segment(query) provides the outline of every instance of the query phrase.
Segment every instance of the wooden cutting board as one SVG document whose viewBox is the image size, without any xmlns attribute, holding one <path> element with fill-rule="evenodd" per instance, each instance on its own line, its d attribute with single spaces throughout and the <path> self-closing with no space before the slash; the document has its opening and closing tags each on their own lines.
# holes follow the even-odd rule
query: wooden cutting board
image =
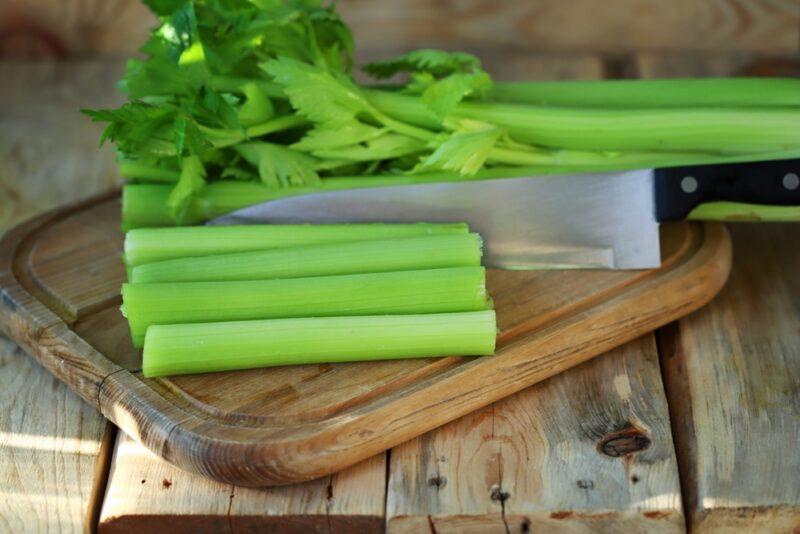
<svg viewBox="0 0 800 534">
<path fill-rule="evenodd" d="M 500 331 L 497 353 L 492 357 L 427 359 L 296 366 L 147 380 L 140 373 L 141 353 L 131 347 L 127 326 L 118 309 L 120 284 L 125 280 L 117 192 L 45 214 L 13 229 L 0 242 L 0 327 L 48 369 L 135 439 L 177 466 L 232 484 L 255 486 L 289 484 L 335 472 L 580 363 L 687 314 L 709 301 L 722 288 L 731 267 L 731 244 L 726 230 L 721 224 L 673 224 L 662 227 L 662 268 L 648 271 L 489 271 L 488 286 L 496 304 Z"/>
</svg>

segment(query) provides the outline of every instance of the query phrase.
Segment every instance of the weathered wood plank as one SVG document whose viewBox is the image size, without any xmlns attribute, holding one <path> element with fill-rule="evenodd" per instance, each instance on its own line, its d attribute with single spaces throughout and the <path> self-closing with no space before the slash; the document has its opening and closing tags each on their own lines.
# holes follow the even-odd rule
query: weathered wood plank
<svg viewBox="0 0 800 534">
<path fill-rule="evenodd" d="M 388 532 L 480 532 L 592 531 L 619 532 L 681 532 L 683 523 L 678 475 L 653 335 L 648 335 L 587 363 L 391 450 L 387 512 Z"/>
<path fill-rule="evenodd" d="M 760 59 L 753 54 L 721 55 L 688 55 L 640 54 L 635 59 L 634 68 L 639 77 L 646 78 L 706 77 L 721 77 L 730 76 L 740 72 Z"/>
<path fill-rule="evenodd" d="M 633 69 L 643 78 L 705 77 L 746 76 L 768 76 L 785 77 L 789 76 L 800 77 L 800 60 L 796 57 L 789 56 L 779 57 L 771 57 L 754 54 L 743 53 L 734 55 L 704 54 L 700 55 L 648 54 L 639 55 L 635 59 Z"/>
<path fill-rule="evenodd" d="M 155 24 L 155 19 L 140 0 L 4 0 L 0 10 L 0 57 L 47 58 L 62 58 L 95 55 L 134 54 L 143 42 L 150 27 Z"/>
<path fill-rule="evenodd" d="M 740 225 L 731 226 L 735 250 L 734 265 L 728 285 L 708 307 L 660 332 L 660 345 L 673 418 L 689 519 L 696 532 L 744 531 L 789 532 L 800 525 L 800 457 L 796 444 L 800 435 L 800 299 L 800 231 L 793 225 Z"/>
<path fill-rule="evenodd" d="M 97 412 L 10 341 L 0 335 L 0 454 L 0 532 L 82 532 L 91 522 L 94 482 L 102 470 L 101 447 L 107 423 Z"/>
<path fill-rule="evenodd" d="M 665 3 L 642 0 L 617 0 L 611 9 L 604 0 L 502 2 L 479 0 L 465 2 L 370 0 L 341 0 L 338 7 L 354 31 L 358 48 L 365 50 L 384 50 L 435 47 L 481 51 L 489 49 L 531 52 L 628 53 L 646 50 L 667 51 L 753 51 L 771 53 L 794 53 L 800 43 L 800 5 L 793 0 L 716 1 L 674 0 Z M 5 29 L 0 40 L 0 55 L 60 57 L 93 53 L 112 54 L 133 54 L 138 48 L 154 19 L 137 0 L 8 0 L 0 14 L 0 27 Z"/>
<path fill-rule="evenodd" d="M 733 0 L 714 2 L 699 2 L 692 0 L 675 0 L 668 2 L 652 2 L 645 0 L 617 0 L 612 7 L 600 0 L 584 0 L 569 2 L 557 0 L 540 0 L 525 2 L 496 2 L 489 0 L 476 0 L 468 2 L 438 2 L 434 0 L 414 0 L 403 2 L 360 0 L 347 0 L 340 3 L 340 10 L 353 28 L 358 46 L 379 51 L 388 43 L 405 48 L 438 47 L 478 51 L 491 48 L 522 49 L 529 51 L 604 53 L 640 52 L 644 50 L 749 51 L 793 53 L 800 43 L 800 6 L 792 0 L 757 0 L 744 3 Z"/>
<path fill-rule="evenodd" d="M 312 482 L 280 488 L 264 489 L 242 488 L 216 482 L 181 470 L 161 460 L 121 432 L 117 440 L 113 461 L 98 527 L 99 533 L 162 531 L 195 533 L 200 532 L 360 532 L 380 532 L 383 527 L 385 490 L 385 454 L 374 457 L 340 473 Z"/>
<path fill-rule="evenodd" d="M 267 529 L 280 532 L 319 532 L 348 534 L 352 532 L 367 533 L 383 532 L 386 483 L 386 454 L 382 453 L 352 467 L 323 479 L 287 487 L 267 489 L 235 488 L 231 511 L 231 525 L 235 532 L 262 532 Z"/>
<path fill-rule="evenodd" d="M 175 533 L 208 532 L 229 532 L 228 512 L 231 505 L 232 486 L 188 474 L 161 460 L 120 431 L 114 449 L 107 485 L 100 514 L 98 528 L 98 533 L 131 532 L 157 532 L 166 528 Z"/>
</svg>

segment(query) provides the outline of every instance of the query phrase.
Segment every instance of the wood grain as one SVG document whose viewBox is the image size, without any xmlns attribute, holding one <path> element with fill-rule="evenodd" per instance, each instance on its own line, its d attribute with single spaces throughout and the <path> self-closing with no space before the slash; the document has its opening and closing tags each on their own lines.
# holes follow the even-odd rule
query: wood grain
<svg viewBox="0 0 800 534">
<path fill-rule="evenodd" d="M 114 458 L 98 526 L 99 533 L 158 532 L 167 529 L 174 533 L 229 532 L 291 532 L 358 533 L 381 532 L 383 527 L 385 488 L 385 454 L 379 455 L 337 474 L 315 481 L 279 489 L 259 489 L 243 488 L 217 482 L 175 468 L 151 453 L 124 434 L 120 434 L 114 449 Z"/>
<path fill-rule="evenodd" d="M 90 55 L 126 55 L 135 53 L 146 38 L 148 31 L 155 23 L 155 19 L 140 0 L 5 0 L 0 7 L 0 57 L 51 59 L 55 58 L 80 57 Z"/>
<path fill-rule="evenodd" d="M 0 228 L 8 228 L 35 213 L 116 187 L 119 180 L 110 146 L 98 151 L 98 140 L 103 127 L 89 121 L 87 117 L 79 113 L 80 108 L 111 106 L 121 102 L 121 97 L 113 87 L 122 72 L 122 60 L 94 60 L 79 62 L 0 62 L 0 148 Z"/>
<path fill-rule="evenodd" d="M 649 334 L 603 356 L 392 449 L 390 459 L 387 519 L 389 532 L 468 532 L 679 532 L 684 529 L 677 469 L 653 334 Z"/>
<path fill-rule="evenodd" d="M 86 331 L 73 324 L 85 339 L 69 328 L 70 317 L 57 314 L 70 306 L 47 304 L 57 295 L 85 295 L 81 290 L 61 291 L 54 283 L 101 289 L 94 264 L 107 262 L 107 227 L 118 228 L 118 213 L 103 204 L 117 202 L 111 198 L 47 215 L 9 233 L 0 244 L 0 325 L 48 368 L 134 438 L 175 464 L 222 481 L 244 485 L 274 485 L 308 480 L 339 470 L 600 354 L 699 307 L 719 290 L 727 275 L 730 252 L 728 238 L 721 225 L 671 225 L 663 232 L 664 264 L 661 270 L 632 272 L 492 272 L 487 283 L 499 310 L 500 346 L 494 357 L 471 359 L 455 358 L 383 363 L 308 366 L 148 380 L 116 363 L 135 360 L 126 344 L 99 342 L 115 329 Z M 57 233 L 47 229 L 77 220 L 95 221 L 79 230 L 86 237 L 95 235 L 97 258 L 70 254 L 61 256 L 62 268 L 77 274 L 70 280 L 51 279 L 46 292 L 35 278 L 34 245 Z M 104 355 L 92 346 L 122 349 L 123 355 Z M 105 225 L 86 211 L 109 214 Z M 69 261 L 80 261 L 83 269 L 71 267 Z M 105 271 L 111 278 L 121 273 Z"/>
<path fill-rule="evenodd" d="M 101 446 L 107 423 L 101 415 L 7 339 L 0 337 L 0 450 L 0 532 L 81 532 L 90 525 L 94 483 L 102 467 Z"/>
<path fill-rule="evenodd" d="M 374 51 L 395 47 L 409 49 L 431 47 L 480 52 L 492 49 L 521 50 L 528 52 L 587 52 L 595 54 L 653 51 L 752 51 L 778 53 L 795 53 L 800 45 L 800 5 L 792 0 L 771 0 L 698 2 L 694 0 L 673 0 L 669 2 L 654 2 L 646 0 L 617 0 L 611 10 L 602 0 L 499 2 L 481 0 L 442 2 L 435 0 L 413 0 L 402 2 L 363 0 L 346 0 L 339 3 L 340 11 L 353 29 L 358 47 Z"/>
<path fill-rule="evenodd" d="M 117 227 L 107 223 L 122 208 L 118 202 L 104 203 L 101 210 L 79 212 L 65 219 L 64 223 L 47 227 L 30 249 L 29 276 L 47 296 L 52 308 L 59 309 L 59 302 L 65 304 L 59 310 L 62 316 L 71 323 L 94 311 L 101 310 L 120 301 L 120 281 L 126 278 L 125 268 L 121 258 L 123 253 L 123 237 Z M 83 284 L 72 283 L 77 279 L 85 280 Z M 95 229 L 90 232 L 84 231 L 88 228 Z"/>
<path fill-rule="evenodd" d="M 358 50 L 385 53 L 423 47 L 439 47 L 480 52 L 490 51 L 602 53 L 619 54 L 647 51 L 698 51 L 794 53 L 800 44 L 800 6 L 793 0 L 714 1 L 676 0 L 661 2 L 642 0 L 617 0 L 611 10 L 603 0 L 530 0 L 523 2 L 413 0 L 404 2 L 389 0 L 341 0 L 338 6 L 348 24 L 353 28 Z M 0 57 L 54 57 L 85 56 L 89 54 L 128 55 L 137 51 L 154 19 L 138 0 L 7 0 L 0 9 Z"/>
<path fill-rule="evenodd" d="M 639 77 L 646 78 L 707 77 L 723 77 L 736 75 L 763 59 L 756 55 L 743 53 L 735 55 L 683 55 L 641 54 L 637 55 L 634 62 L 636 72 Z"/>
<path fill-rule="evenodd" d="M 695 532 L 724 532 L 754 529 L 760 532 L 790 532 L 800 524 L 800 455 L 796 446 L 800 430 L 800 343 L 800 275 L 800 234 L 794 225 L 739 225 L 731 227 L 736 252 L 730 283 L 706 309 L 661 332 L 660 340 L 683 475 L 688 515 Z"/>
</svg>

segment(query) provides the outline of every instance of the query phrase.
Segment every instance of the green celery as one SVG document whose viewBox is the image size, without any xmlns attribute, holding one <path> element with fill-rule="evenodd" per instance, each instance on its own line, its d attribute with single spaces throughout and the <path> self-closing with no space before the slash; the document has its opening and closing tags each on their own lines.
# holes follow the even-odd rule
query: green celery
<svg viewBox="0 0 800 534">
<path fill-rule="evenodd" d="M 124 189 L 122 228 L 198 223 L 262 201 L 317 191 L 433 181 L 601 171 L 790 158 L 800 155 L 800 81 L 782 78 L 761 78 L 515 83 L 494 83 L 477 58 L 467 53 L 422 49 L 366 65 L 364 70 L 376 80 L 388 80 L 403 72 L 409 76 L 404 87 L 360 85 L 352 73 L 355 46 L 350 30 L 331 5 L 321 0 L 290 2 L 188 0 L 148 2 L 160 22 L 142 48 L 145 58 L 130 61 L 122 85 L 130 100 L 116 109 L 84 110 L 94 121 L 108 123 L 100 139 L 114 143 L 123 159 L 120 173 L 140 184 Z M 169 183 L 171 194 L 151 182 Z"/>
<path fill-rule="evenodd" d="M 553 148 L 594 151 L 684 151 L 734 153 L 749 153 L 752 160 L 757 152 L 775 152 L 796 150 L 800 143 L 800 108 L 785 107 L 728 109 L 724 108 L 625 109 L 582 109 L 469 101 L 460 103 L 453 113 L 453 117 L 482 121 L 506 129 L 515 141 Z M 365 90 L 369 103 L 390 117 L 425 128 L 436 128 L 439 122 L 436 116 L 418 97 L 393 92 L 374 90 Z"/>
<path fill-rule="evenodd" d="M 692 210 L 687 217 L 688 220 L 712 220 L 734 222 L 800 222 L 800 206 L 774 205 L 761 205 L 722 201 L 702 203 Z"/>
<path fill-rule="evenodd" d="M 132 229 L 175 225 L 175 214 L 170 210 L 168 202 L 173 187 L 169 185 L 147 184 L 130 184 L 123 186 L 121 198 L 121 230 L 125 232 Z M 197 224 L 203 222 L 203 218 L 196 207 L 194 202 L 190 207 L 183 219 L 184 224 Z M 254 183 L 231 183 L 237 185 L 253 186 L 255 191 L 261 191 L 267 189 Z M 258 203 L 259 199 L 255 197 L 251 202 Z"/>
<path fill-rule="evenodd" d="M 119 162 L 119 170 L 120 176 L 129 179 L 146 182 L 165 183 L 175 183 L 179 178 L 179 172 L 172 170 L 159 167 L 138 161 L 128 160 L 123 160 Z"/>
<path fill-rule="evenodd" d="M 462 355 L 474 356 L 491 355 L 495 351 L 496 321 L 494 310 L 417 315 L 283 319 L 213 323 L 164 325 L 151 326 L 147 331 L 143 356 L 143 375 L 151 377 L 244 369 L 268 366 Z"/>
<path fill-rule="evenodd" d="M 800 80 L 789 78 L 741 78 L 688 78 L 644 80 L 561 81 L 545 82 L 496 82 L 488 93 L 488 99 L 499 102 L 580 108 L 626 108 L 630 109 L 659 108 L 724 107 L 734 108 L 800 107 Z"/>
<path fill-rule="evenodd" d="M 182 258 L 140 265 L 133 268 L 130 282 L 136 283 L 255 280 L 291 278 L 430 269 L 453 267 L 479 266 L 481 258 L 481 238 L 476 234 L 445 234 L 385 240 L 374 240 L 303 246 L 199 257 Z"/>
<path fill-rule="evenodd" d="M 442 313 L 485 310 L 492 306 L 485 287 L 485 270 L 481 267 L 459 267 L 455 268 L 273 280 L 139 284 L 122 284 L 123 312 L 128 319 L 134 346 L 141 347 L 148 327 L 157 324 L 174 324 L 296 317 L 318 317 L 364 315 Z"/>
<path fill-rule="evenodd" d="M 410 224 L 377 224 L 279 225 L 210 226 L 167 228 L 142 228 L 129 231 L 125 236 L 124 250 L 126 264 L 130 267 L 173 259 L 243 252 L 328 243 L 341 243 L 366 240 L 447 234 L 467 234 L 469 230 L 465 223 L 445 224 L 414 223 Z"/>
<path fill-rule="evenodd" d="M 296 195 L 335 190 L 426 183 L 593 172 L 714 163 L 729 163 L 754 160 L 753 154 L 730 154 L 647 152 L 616 152 L 568 151 L 554 150 L 547 159 L 536 153 L 514 152 L 524 166 L 511 167 L 501 166 L 484 169 L 471 176 L 463 176 L 454 172 L 435 172 L 406 175 L 389 175 L 325 178 L 316 187 L 295 187 L 272 189 L 260 183 L 231 181 L 221 181 L 210 183 L 194 198 L 182 224 L 198 224 L 254 204 Z M 168 206 L 171 185 L 133 184 L 124 186 L 122 194 L 122 227 L 124 231 L 139 228 L 176 225 L 176 221 Z M 757 160 L 770 160 L 800 157 L 800 147 L 791 150 L 759 153 Z M 531 164 L 532 160 L 550 162 L 546 164 Z"/>
</svg>

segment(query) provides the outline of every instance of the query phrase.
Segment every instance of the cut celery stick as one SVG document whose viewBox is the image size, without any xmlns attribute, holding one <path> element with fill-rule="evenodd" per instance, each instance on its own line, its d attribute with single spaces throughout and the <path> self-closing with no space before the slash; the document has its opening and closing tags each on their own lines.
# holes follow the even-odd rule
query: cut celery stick
<svg viewBox="0 0 800 534">
<path fill-rule="evenodd" d="M 468 233 L 467 224 L 433 224 L 417 223 L 413 224 L 342 224 L 320 225 L 261 225 L 161 228 L 142 228 L 129 231 L 125 238 L 125 261 L 129 267 L 176 258 L 201 256 L 323 243 L 336 243 L 411 236 Z"/>
<path fill-rule="evenodd" d="M 469 266 L 479 266 L 481 257 L 481 238 L 476 234 L 452 234 L 384 240 L 376 240 L 304 246 L 189 258 L 182 258 L 141 265 L 133 268 L 130 280 L 134 283 L 257 280 L 413 270 Z"/>
<path fill-rule="evenodd" d="M 123 312 L 129 321 L 134 346 L 141 348 L 147 327 L 151 325 L 230 321 L 293 317 L 313 317 L 394 314 L 440 313 L 485 310 L 492 306 L 485 287 L 485 269 L 481 267 L 459 267 L 455 268 L 275 280 L 138 284 L 122 284 Z"/>
<path fill-rule="evenodd" d="M 418 315 L 306 318 L 191 324 L 159 325 L 148 327 L 143 356 L 143 372 L 145 377 L 150 377 L 254 368 L 267 366 L 460 355 L 478 356 L 492 354 L 495 348 L 496 322 L 494 310 L 471 312 Z"/>
</svg>

